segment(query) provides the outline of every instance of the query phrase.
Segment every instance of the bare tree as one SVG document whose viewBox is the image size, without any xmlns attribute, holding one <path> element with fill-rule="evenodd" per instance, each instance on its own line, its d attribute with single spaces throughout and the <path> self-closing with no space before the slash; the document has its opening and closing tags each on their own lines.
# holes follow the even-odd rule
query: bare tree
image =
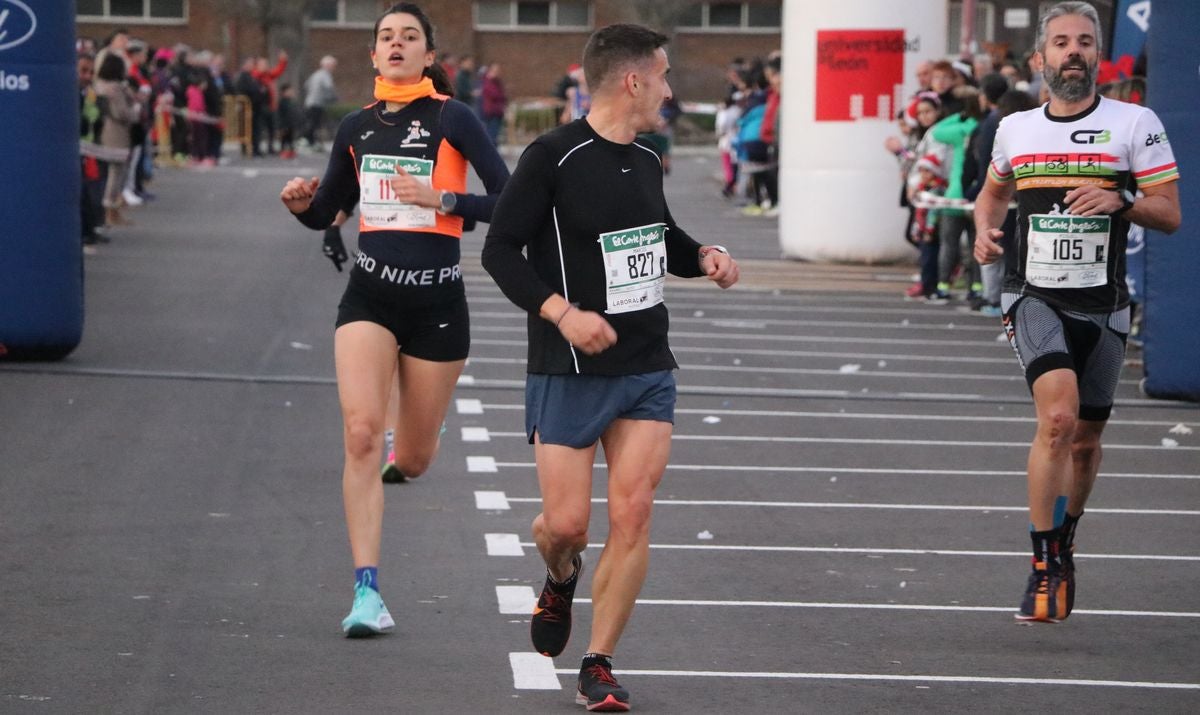
<svg viewBox="0 0 1200 715">
<path fill-rule="evenodd" d="M 240 47 L 235 48 L 243 56 L 252 52 L 265 55 L 273 59 L 280 50 L 287 52 L 290 58 L 289 68 L 286 75 L 294 84 L 307 64 L 306 60 L 308 41 L 309 17 L 318 0 L 217 0 L 218 14 L 231 23 L 245 23 L 254 25 L 261 33 L 263 44 L 258 48 Z"/>
<path fill-rule="evenodd" d="M 697 0 L 627 0 L 624 4 L 626 19 L 645 25 L 670 36 L 674 35 L 677 24 L 682 18 L 686 10 L 700 4 Z"/>
</svg>

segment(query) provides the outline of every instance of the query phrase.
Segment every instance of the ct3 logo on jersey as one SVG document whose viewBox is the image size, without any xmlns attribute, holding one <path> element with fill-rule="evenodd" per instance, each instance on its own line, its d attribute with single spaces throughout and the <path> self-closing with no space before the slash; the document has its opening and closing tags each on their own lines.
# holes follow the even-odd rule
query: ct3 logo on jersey
<svg viewBox="0 0 1200 715">
<path fill-rule="evenodd" d="M 1071 134 L 1070 138 L 1073 143 L 1082 144 L 1107 144 L 1111 139 L 1111 132 L 1108 130 L 1077 130 Z"/>
<path fill-rule="evenodd" d="M 20 45 L 32 37 L 35 31 L 37 23 L 36 17 L 32 9 L 23 0 L 0 0 L 0 50 L 6 50 Z"/>
</svg>

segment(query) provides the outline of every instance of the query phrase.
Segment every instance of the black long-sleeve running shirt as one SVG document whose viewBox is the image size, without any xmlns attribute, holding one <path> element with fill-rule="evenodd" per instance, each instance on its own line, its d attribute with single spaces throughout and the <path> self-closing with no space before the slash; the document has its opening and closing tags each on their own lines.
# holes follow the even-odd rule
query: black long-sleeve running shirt
<svg viewBox="0 0 1200 715">
<path fill-rule="evenodd" d="M 687 277 L 700 277 L 699 244 L 676 225 L 664 200 L 662 162 L 657 152 L 639 141 L 624 145 L 606 141 L 583 118 L 545 134 L 527 148 L 497 203 L 483 250 L 483 265 L 507 297 L 528 313 L 528 373 L 620 375 L 642 373 L 678 367 L 668 345 L 669 316 L 661 295 L 666 273 Z M 553 324 L 538 317 L 542 304 L 556 292 L 583 309 L 601 313 L 617 332 L 617 344 L 592 357 L 572 347 Z"/>
<path fill-rule="evenodd" d="M 348 114 L 340 124 L 333 144 L 328 167 L 309 208 L 296 216 L 307 227 L 319 230 L 329 226 L 340 209 L 361 192 L 359 250 L 388 265 L 414 269 L 441 268 L 458 264 L 463 218 L 487 223 L 509 173 L 478 119 L 468 106 L 439 94 L 414 100 L 395 113 L 386 112 L 382 101 Z M 432 209 L 413 207 L 398 210 L 386 180 L 396 165 L 409 167 L 411 173 L 424 172 L 434 189 L 455 192 L 457 200 L 453 215 L 443 215 Z M 482 180 L 488 195 L 466 194 L 466 165 L 468 161 Z"/>
</svg>

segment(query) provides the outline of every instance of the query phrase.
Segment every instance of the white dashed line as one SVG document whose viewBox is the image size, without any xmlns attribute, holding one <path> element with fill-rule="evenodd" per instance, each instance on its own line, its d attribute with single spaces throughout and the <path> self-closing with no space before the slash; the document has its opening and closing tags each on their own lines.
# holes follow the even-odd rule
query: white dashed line
<svg viewBox="0 0 1200 715">
<path fill-rule="evenodd" d="M 461 439 L 465 442 L 490 442 L 490 434 L 488 428 L 484 427 L 461 427 Z"/>
<path fill-rule="evenodd" d="M 510 506 L 504 491 L 475 491 L 475 500 L 477 509 L 490 511 L 509 510 Z"/>
<path fill-rule="evenodd" d="M 496 586 L 496 594 L 500 614 L 515 614 L 530 615 L 536 603 L 536 598 L 533 588 L 528 586 Z"/>
<path fill-rule="evenodd" d="M 835 680 L 891 682 L 996 684 L 1007 685 L 1051 685 L 1185 690 L 1200 690 L 1200 684 L 1192 683 L 1054 678 L 1030 678 L 974 676 L 915 675 L 866 674 L 858 673 L 765 672 L 662 670 L 621 670 L 613 670 L 616 676 L 695 677 L 799 680 Z M 572 675 L 578 673 L 576 669 L 562 668 L 554 671 L 559 674 Z"/>
<path fill-rule="evenodd" d="M 990 607 L 986 606 L 967 606 L 879 603 L 821 602 L 762 601 L 742 600 L 737 601 L 684 599 L 636 599 L 637 606 L 675 606 L 744 608 L 749 607 L 772 608 L 873 610 L 908 611 L 927 611 L 965 613 L 1012 613 L 1016 609 L 1011 606 Z M 1071 615 L 1135 617 L 1184 618 L 1192 619 L 1200 618 L 1200 612 L 1141 611 L 1090 609 L 1073 609 Z M 589 598 L 575 598 L 574 604 L 590 604 L 593 600 Z"/>
<path fill-rule="evenodd" d="M 456 407 L 458 414 L 466 415 L 469 414 L 474 415 L 483 414 L 483 406 L 481 400 L 470 398 L 458 398 L 456 401 Z"/>
<path fill-rule="evenodd" d="M 505 533 L 489 533 L 485 535 L 487 547 L 487 552 L 489 556 L 524 556 L 524 550 L 517 534 Z"/>
<path fill-rule="evenodd" d="M 519 652 L 513 652 L 508 654 L 512 670 L 514 688 L 520 690 L 561 690 L 561 686 L 554 668 L 553 660 L 537 653 Z M 576 675 L 578 670 L 571 673 Z"/>
<path fill-rule="evenodd" d="M 493 456 L 467 456 L 467 472 L 478 473 L 494 473 L 498 471 L 497 464 Z"/>
</svg>

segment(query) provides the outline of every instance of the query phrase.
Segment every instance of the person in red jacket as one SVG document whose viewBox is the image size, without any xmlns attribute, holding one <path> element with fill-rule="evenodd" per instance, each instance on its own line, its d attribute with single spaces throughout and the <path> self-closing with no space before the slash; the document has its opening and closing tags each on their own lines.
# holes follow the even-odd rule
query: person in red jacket
<svg viewBox="0 0 1200 715">
<path fill-rule="evenodd" d="M 281 50 L 278 55 L 277 64 L 271 68 L 266 57 L 258 57 L 252 75 L 265 88 L 267 95 L 267 101 L 263 116 L 263 126 L 265 130 L 268 154 L 275 154 L 276 117 L 278 108 L 279 98 L 276 81 L 286 69 L 288 61 L 288 56 L 286 52 Z"/>
</svg>

